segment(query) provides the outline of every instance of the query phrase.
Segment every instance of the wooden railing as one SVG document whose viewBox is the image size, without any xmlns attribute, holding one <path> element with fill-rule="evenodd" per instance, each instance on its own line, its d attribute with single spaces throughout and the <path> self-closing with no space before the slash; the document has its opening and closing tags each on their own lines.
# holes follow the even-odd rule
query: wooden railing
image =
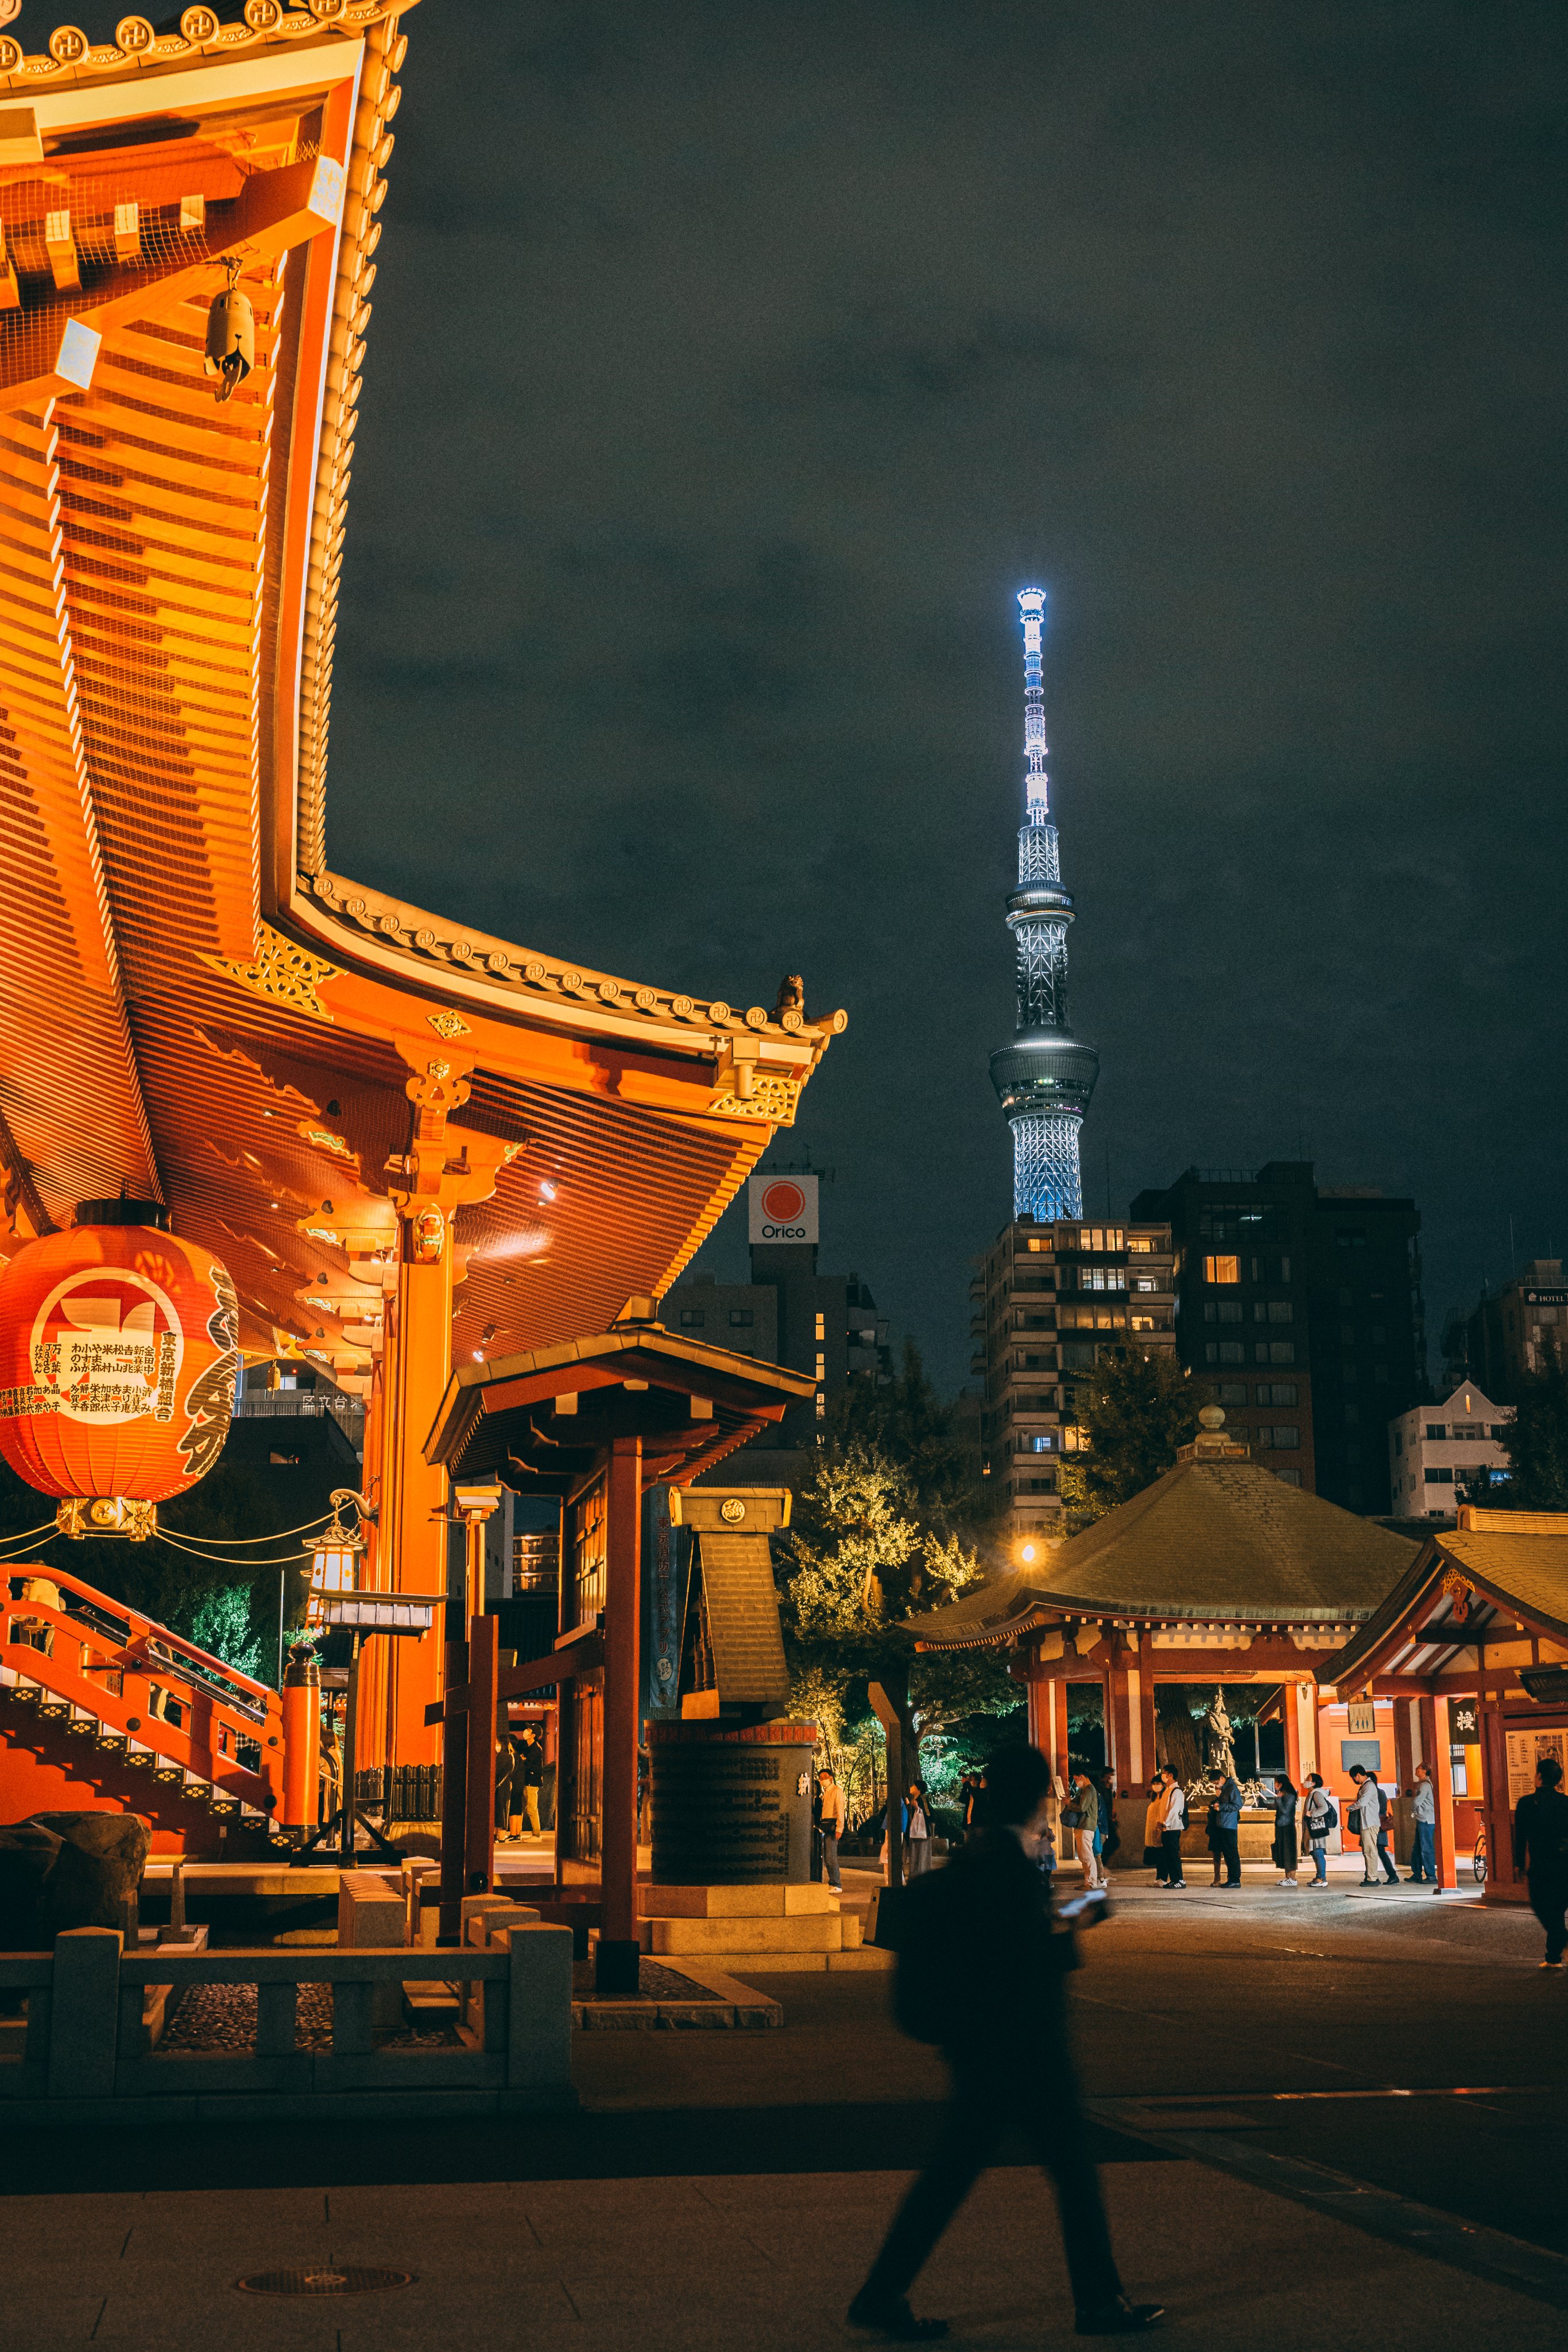
<svg viewBox="0 0 1568 2352">
<path fill-rule="evenodd" d="M 281 1703 L 277 1694 L 127 1605 L 110 1599 L 71 1574 L 51 1569 L 36 1573 L 61 1593 L 62 1609 L 37 1597 L 20 1598 L 23 1575 L 13 1569 L 0 1579 L 0 1661 L 57 1700 L 66 1726 L 97 1736 L 72 1716 L 72 1708 L 96 1718 L 110 1737 L 154 1753 L 213 1786 L 222 1799 L 266 1816 L 282 1795 L 283 1763 Z"/>
<path fill-rule="evenodd" d="M 493 1930 L 483 1946 L 446 1955 L 422 1948 L 124 1952 L 119 1930 L 83 1927 L 60 1934 L 51 1953 L 0 1954 L 0 1991 L 26 1996 L 26 2026 L 19 2055 L 0 2059 L 0 2100 L 15 2121 L 99 2123 L 131 2099 L 185 2121 L 215 2112 L 205 2103 L 221 2099 L 224 2116 L 261 2118 L 305 2100 L 316 2114 L 565 2108 L 576 2104 L 570 2082 L 571 1929 L 532 1922 Z M 164 2052 L 152 2048 L 145 2022 L 149 1987 L 256 1986 L 257 2003 L 254 2051 Z M 371 2017 L 378 1986 L 428 1981 L 446 1964 L 472 1988 L 456 2045 L 412 2050 L 378 2047 Z M 298 1988 L 317 1983 L 331 1986 L 331 2047 L 324 2052 L 296 2047 Z"/>
</svg>

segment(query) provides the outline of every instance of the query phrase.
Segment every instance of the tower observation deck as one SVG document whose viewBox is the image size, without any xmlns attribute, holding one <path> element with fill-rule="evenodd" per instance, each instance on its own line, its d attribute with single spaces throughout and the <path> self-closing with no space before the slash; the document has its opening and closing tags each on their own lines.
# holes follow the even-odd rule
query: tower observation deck
<svg viewBox="0 0 1568 2352">
<path fill-rule="evenodd" d="M 1099 1054 L 1070 1034 L 1066 1004 L 1067 931 L 1074 918 L 1071 896 L 1061 886 L 1058 834 L 1050 814 L 1041 664 L 1044 593 L 1028 588 L 1018 595 L 1025 646 L 1025 821 L 1019 834 L 1018 887 L 1008 899 L 1006 920 L 1016 942 L 1017 1023 L 1012 1042 L 990 1055 L 990 1074 L 1012 1133 L 1014 1150 L 1014 1216 L 1045 1222 L 1082 1215 L 1079 1132 L 1099 1072 Z"/>
</svg>

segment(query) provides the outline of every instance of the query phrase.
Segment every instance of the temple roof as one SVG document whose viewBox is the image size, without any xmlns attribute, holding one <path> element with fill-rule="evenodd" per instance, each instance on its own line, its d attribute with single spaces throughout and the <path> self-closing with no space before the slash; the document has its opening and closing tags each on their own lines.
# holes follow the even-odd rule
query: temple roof
<svg viewBox="0 0 1568 2352">
<path fill-rule="evenodd" d="M 1568 1513 L 1507 1512 L 1464 1506 L 1456 1529 L 1432 1535 L 1369 1621 L 1320 1673 L 1320 1679 L 1351 1686 L 1375 1673 L 1430 1674 L 1439 1671 L 1455 1652 L 1489 1638 L 1511 1638 L 1518 1624 L 1568 1639 Z"/>
<path fill-rule="evenodd" d="M 438 1070 L 465 1094 L 452 1129 L 506 1146 L 493 1194 L 459 1211 L 455 1346 L 469 1357 L 603 1327 L 628 1292 L 660 1293 L 674 1280 L 772 1139 L 844 1015 L 809 1015 L 793 986 L 773 994 L 789 949 L 769 950 L 763 1001 L 737 1004 L 612 974 L 492 935 L 329 871 L 324 850 L 328 719 L 348 499 L 376 274 L 412 0 L 236 1 L 183 10 L 176 31 L 129 15 L 107 45 L 61 26 L 34 56 L 0 37 L 0 1161 L 11 1244 L 68 1222 L 78 1197 L 155 1196 L 234 1273 L 247 1353 L 309 1355 L 342 1386 L 363 1388 L 380 1344 L 412 1118 L 410 1082 Z M 208 306 L 233 271 L 255 315 L 255 367 L 221 404 L 204 365 Z"/>
<path fill-rule="evenodd" d="M 1027 1571 L 1015 1571 L 910 1624 L 921 1646 L 936 1649 L 1005 1643 L 1062 1616 L 1302 1623 L 1355 1622 L 1375 1610 L 1418 1549 L 1408 1538 L 1283 1482 L 1246 1458 L 1184 1459 L 1147 1488 L 1053 1550 L 1050 1559 Z"/>
</svg>

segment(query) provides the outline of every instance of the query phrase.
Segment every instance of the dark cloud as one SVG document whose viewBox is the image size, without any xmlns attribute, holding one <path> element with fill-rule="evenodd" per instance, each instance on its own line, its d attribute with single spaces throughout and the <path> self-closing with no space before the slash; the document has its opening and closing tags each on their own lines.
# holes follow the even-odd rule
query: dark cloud
<svg viewBox="0 0 1568 2352">
<path fill-rule="evenodd" d="M 1564 672 L 1563 188 L 1568 30 L 1551 0 L 1482 10 L 1455 0 L 1252 2 L 857 0 L 857 5 L 427 0 L 413 14 L 360 432 L 334 698 L 330 851 L 340 866 L 547 950 L 746 1003 L 802 970 L 810 1001 L 852 1015 L 810 1089 L 797 1141 L 833 1166 L 827 1259 L 858 1268 L 954 1382 L 967 1366 L 966 1260 L 1008 1213 L 1009 1153 L 985 1067 L 1012 1017 L 1002 904 L 1019 808 L 1021 669 L 1013 592 L 1032 577 L 1051 591 L 1046 696 L 1074 930 L 1071 1004 L 1103 1063 L 1083 1156 L 1093 1205 L 1177 1172 L 1311 1150 L 1324 1179 L 1412 1189 L 1423 1207 L 1433 1313 L 1520 1252 L 1568 1245 L 1562 1085 Z"/>
</svg>

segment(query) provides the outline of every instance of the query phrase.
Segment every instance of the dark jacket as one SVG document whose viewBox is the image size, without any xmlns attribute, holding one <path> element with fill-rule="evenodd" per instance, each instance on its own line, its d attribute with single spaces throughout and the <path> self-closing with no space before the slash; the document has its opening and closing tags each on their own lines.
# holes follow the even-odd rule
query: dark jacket
<svg viewBox="0 0 1568 2352">
<path fill-rule="evenodd" d="M 1061 2018 L 1061 1979 L 1077 1963 L 1071 1933 L 1053 1930 L 1050 1879 L 1029 1859 L 1009 1830 L 984 1830 L 976 1833 L 942 1870 L 915 1884 L 902 1915 L 899 1933 L 900 1975 L 914 1974 L 912 1947 L 918 1938 L 926 1997 L 941 2015 L 941 2042 L 955 2059 L 981 2061 L 1004 2055 L 1019 2063 L 1054 2037 Z"/>
<path fill-rule="evenodd" d="M 1532 1874 L 1550 1873 L 1568 1874 L 1568 1798 L 1561 1789 L 1540 1788 L 1521 1798 L 1514 1813 L 1513 1841 L 1515 1867 Z"/>
<path fill-rule="evenodd" d="M 541 1783 L 544 1760 L 543 1744 L 536 1738 L 533 1742 L 517 1742 L 515 1747 L 514 1776 L 518 1785 L 538 1787 Z"/>
</svg>

